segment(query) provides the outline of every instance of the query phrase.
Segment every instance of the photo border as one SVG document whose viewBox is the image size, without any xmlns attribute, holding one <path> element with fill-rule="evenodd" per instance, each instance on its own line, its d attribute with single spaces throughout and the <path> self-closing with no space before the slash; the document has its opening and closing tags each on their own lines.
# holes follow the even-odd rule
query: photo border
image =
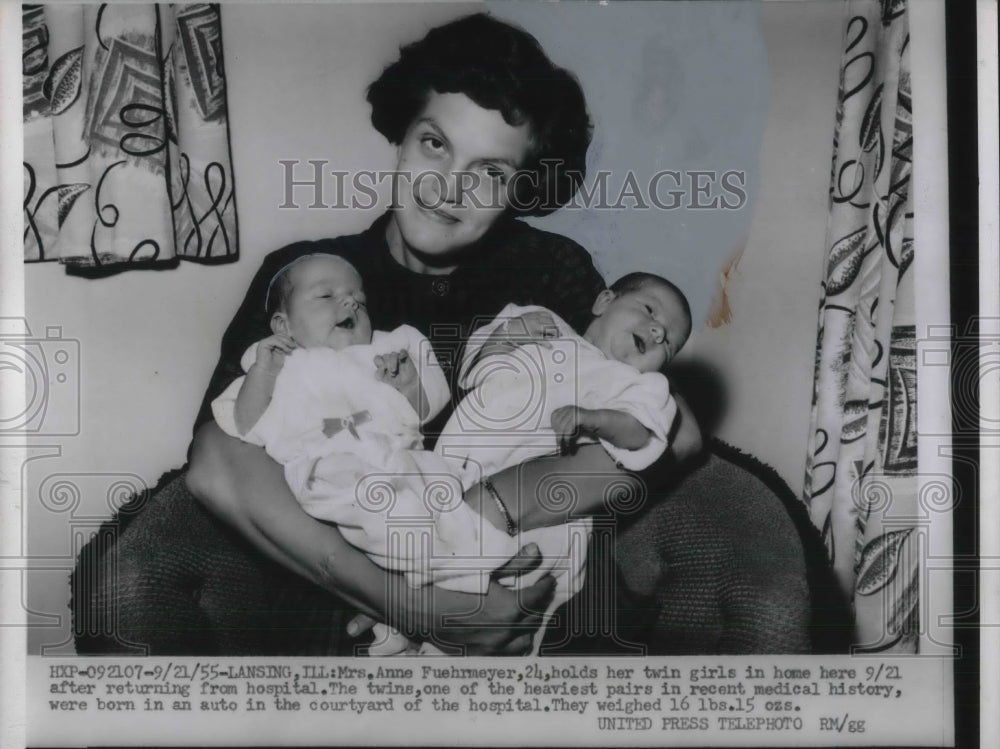
<svg viewBox="0 0 1000 749">
<path fill-rule="evenodd" d="M 979 26 L 979 45 L 969 42 L 977 38 L 977 15 L 988 2 L 981 0 L 977 3 L 951 3 L 946 5 L 948 157 L 948 192 L 951 324 L 956 331 L 971 331 L 987 310 L 995 309 L 996 300 L 983 299 L 984 272 L 996 270 L 995 247 L 982 247 L 981 228 L 988 217 L 981 215 L 981 178 L 985 182 L 991 175 L 981 168 L 981 118 L 969 116 L 983 105 L 981 85 L 977 81 L 984 30 Z M 985 730 L 988 721 L 995 728 L 996 710 L 981 711 L 981 693 L 996 677 L 984 678 L 980 657 L 993 650 L 981 648 L 983 600 L 989 593 L 980 575 L 978 585 L 961 584 L 962 575 L 954 575 L 954 612 L 968 612 L 954 627 L 954 642 L 962 648 L 955 662 L 955 746 L 984 746 L 996 735 Z M 980 534 L 983 520 L 994 515 L 982 512 L 991 498 L 980 494 L 980 477 L 971 466 L 983 466 L 985 445 L 981 434 L 965 432 L 954 444 L 953 481 L 963 500 L 953 511 L 953 553 L 956 572 L 982 569 L 982 555 L 996 551 L 985 547 Z M 24 706 L 23 684 L 19 687 L 11 675 L 24 673 L 24 636 L 11 627 L 0 627 L 0 671 L 3 675 L 0 739 L 9 739 L 18 731 L 10 714 Z M 8 240 L 18 237 L 15 201 L 5 197 L 2 218 L 5 288 L 11 281 L 23 291 L 23 267 L 15 269 L 18 246 Z M 21 189 L 8 164 L 20 158 L 18 139 L 21 130 L 3 127 L 12 137 L 5 137 L 0 162 L 4 168 L 2 192 L 11 196 L 11 186 Z M 0 11 L 0 38 L 19 36 L 19 25 L 9 21 L 20 8 L 6 4 Z M 954 370 L 950 373 L 951 401 L 970 398 L 969 382 L 959 382 Z M 17 107 L 5 106 L 4 125 L 16 120 Z M 5 602 L 20 600 L 8 586 L 2 590 Z M 985 418 L 980 401 L 979 382 L 974 393 L 981 419 Z M 17 295 L 6 294 L 4 312 L 17 301 Z M 952 356 L 959 354 L 962 342 L 957 336 L 952 342 Z M 951 413 L 955 435 L 960 433 L 960 416 Z M 7 102 L 10 93 L 0 81 L 0 93 Z M 12 534 L 4 532 L 4 543 L 9 543 Z M 986 672 L 995 671 L 997 663 L 990 663 Z M 992 52 L 996 50 L 994 25 Z M 13 51 L 5 44 L 5 57 Z M 4 81 L 8 83 L 12 74 L 4 74 Z M 987 627 L 996 627 L 999 623 L 987 622 Z M 996 182 L 994 170 L 990 187 Z"/>
</svg>

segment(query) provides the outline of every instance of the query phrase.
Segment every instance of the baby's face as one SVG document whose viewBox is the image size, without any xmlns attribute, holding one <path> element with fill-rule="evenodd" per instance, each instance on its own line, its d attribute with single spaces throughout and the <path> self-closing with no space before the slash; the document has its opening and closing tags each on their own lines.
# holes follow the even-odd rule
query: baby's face
<svg viewBox="0 0 1000 749">
<path fill-rule="evenodd" d="M 638 290 L 617 295 L 606 290 L 599 295 L 592 309 L 595 318 L 586 331 L 585 338 L 610 358 L 630 365 L 642 372 L 653 372 L 661 370 L 683 346 L 690 334 L 691 324 L 683 303 L 674 291 L 655 283 L 648 283 Z"/>
<path fill-rule="evenodd" d="M 287 335 L 304 348 L 326 347 L 338 350 L 354 345 L 369 344 L 373 336 L 360 276 L 352 267 L 336 258 L 317 257 L 300 262 L 289 270 L 292 288 L 287 297 L 285 311 L 276 313 L 272 319 L 272 329 L 277 333 Z"/>
</svg>

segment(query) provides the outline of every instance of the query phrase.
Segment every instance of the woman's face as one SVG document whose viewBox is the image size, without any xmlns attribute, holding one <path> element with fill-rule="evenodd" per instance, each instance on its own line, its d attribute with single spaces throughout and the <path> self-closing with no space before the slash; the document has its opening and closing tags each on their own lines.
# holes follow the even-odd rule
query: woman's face
<svg viewBox="0 0 1000 749">
<path fill-rule="evenodd" d="M 395 193 L 395 209 L 388 233 L 390 248 L 395 258 L 417 272 L 449 272 L 455 265 L 455 254 L 482 237 L 507 208 L 511 181 L 528 154 L 531 141 L 528 125 L 513 126 L 506 123 L 499 111 L 484 109 L 463 94 L 431 92 L 423 111 L 415 118 L 399 146 Z"/>
</svg>

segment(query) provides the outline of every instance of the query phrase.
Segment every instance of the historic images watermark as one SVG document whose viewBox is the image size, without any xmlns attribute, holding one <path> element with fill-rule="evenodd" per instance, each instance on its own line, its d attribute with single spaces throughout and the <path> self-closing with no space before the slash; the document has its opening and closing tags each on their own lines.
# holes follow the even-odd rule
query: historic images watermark
<svg viewBox="0 0 1000 749">
<path fill-rule="evenodd" d="M 556 160 L 543 160 L 541 170 L 520 170 L 509 176 L 483 171 L 456 171 L 446 174 L 437 171 L 353 170 L 330 169 L 327 159 L 283 159 L 278 162 L 281 168 L 282 190 L 280 209 L 371 209 L 379 204 L 379 189 L 385 185 L 412 190 L 428 197 L 427 208 L 436 209 L 446 205 L 480 208 L 511 208 L 520 212 L 554 210 L 559 205 L 545 205 L 553 198 L 542 195 L 541 183 L 574 182 L 580 185 L 571 200 L 560 206 L 565 210 L 678 210 L 741 210 L 748 202 L 746 171 L 740 170 L 659 170 L 648 176 L 640 176 L 630 169 L 622 175 L 602 169 L 586 180 L 579 172 L 561 170 Z"/>
</svg>

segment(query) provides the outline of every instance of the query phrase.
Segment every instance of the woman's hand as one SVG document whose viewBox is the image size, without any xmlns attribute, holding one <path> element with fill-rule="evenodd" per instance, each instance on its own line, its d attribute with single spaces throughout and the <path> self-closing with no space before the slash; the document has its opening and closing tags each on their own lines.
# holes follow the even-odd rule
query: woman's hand
<svg viewBox="0 0 1000 749">
<path fill-rule="evenodd" d="M 548 311 L 535 310 L 511 319 L 505 324 L 508 340 L 515 345 L 530 343 L 541 343 L 545 345 L 551 345 L 543 343 L 548 339 L 559 337 L 558 327 L 552 315 Z"/>
<path fill-rule="evenodd" d="M 551 425 L 556 434 L 556 438 L 560 453 L 564 455 L 571 454 L 575 451 L 576 442 L 583 434 L 594 427 L 591 417 L 593 412 L 588 409 L 573 405 L 556 408 L 551 415 Z"/>
<path fill-rule="evenodd" d="M 536 544 L 529 544 L 502 567 L 494 571 L 487 595 L 481 596 L 451 592 L 441 588 L 424 589 L 432 594 L 431 608 L 437 613 L 427 627 L 432 642 L 439 647 L 463 655 L 523 655 L 531 651 L 534 634 L 540 625 L 542 615 L 550 604 L 555 591 L 555 579 L 550 575 L 546 575 L 533 585 L 518 591 L 511 590 L 495 582 L 501 577 L 523 574 L 537 567 L 541 560 L 541 554 Z M 348 635 L 359 636 L 368 630 L 379 620 L 364 614 L 359 614 L 348 623 L 347 628 Z"/>
<path fill-rule="evenodd" d="M 700 427 L 689 405 L 679 394 L 674 392 L 673 396 L 677 404 L 678 410 L 677 417 L 669 435 L 669 454 L 678 465 L 701 454 L 704 447 L 704 438 Z"/>
<path fill-rule="evenodd" d="M 476 361 L 495 354 L 508 354 L 524 345 L 537 345 L 547 349 L 553 346 L 546 340 L 558 337 L 559 333 L 554 319 L 550 313 L 538 310 L 529 312 L 517 317 L 511 318 L 494 330 L 483 344 L 476 357 Z"/>
<path fill-rule="evenodd" d="M 213 421 L 201 426 L 194 440 L 187 482 L 190 491 L 211 511 L 240 532 L 251 544 L 275 561 L 337 595 L 368 616 L 395 627 L 412 639 L 431 638 L 437 644 L 450 644 L 479 655 L 521 654 L 526 651 L 554 592 L 555 581 L 548 575 L 532 586 L 515 592 L 492 583 L 486 596 L 458 593 L 431 586 L 429 597 L 424 589 L 411 589 L 400 575 L 384 571 L 343 538 L 336 528 L 319 522 L 305 513 L 288 488 L 282 468 L 261 449 L 226 435 Z M 514 559 L 504 573 L 524 569 L 538 563 L 536 551 Z"/>
</svg>

